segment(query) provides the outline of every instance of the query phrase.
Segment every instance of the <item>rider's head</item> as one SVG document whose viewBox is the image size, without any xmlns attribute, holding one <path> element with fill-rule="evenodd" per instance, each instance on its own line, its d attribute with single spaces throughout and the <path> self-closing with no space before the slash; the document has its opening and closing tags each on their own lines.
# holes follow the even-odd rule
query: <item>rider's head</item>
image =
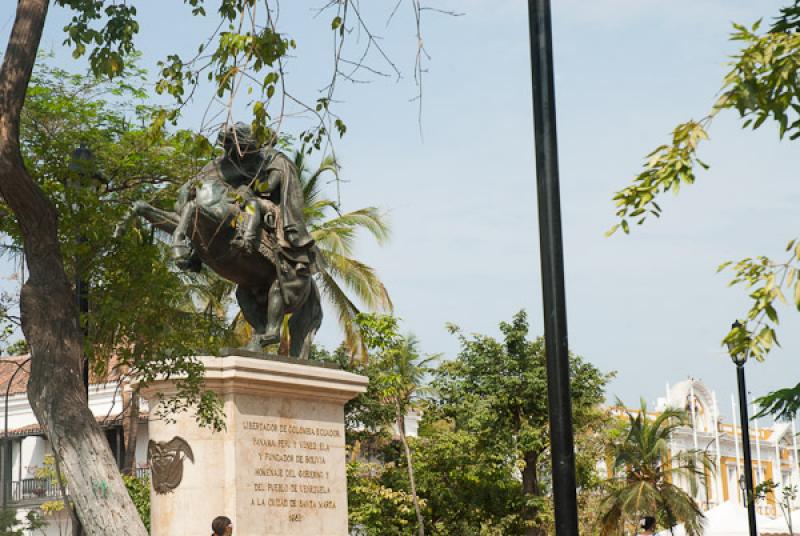
<svg viewBox="0 0 800 536">
<path fill-rule="evenodd" d="M 260 144 L 254 135 L 251 126 L 242 122 L 238 122 L 228 126 L 219 132 L 219 140 L 227 156 L 235 159 L 239 159 L 249 154 L 257 153 L 263 144 Z M 268 143 L 265 145 L 272 145 Z"/>
<path fill-rule="evenodd" d="M 251 153 L 257 152 L 259 148 L 252 134 L 251 127 L 244 123 L 238 122 L 220 131 L 219 140 L 227 156 L 237 159 Z"/>
</svg>

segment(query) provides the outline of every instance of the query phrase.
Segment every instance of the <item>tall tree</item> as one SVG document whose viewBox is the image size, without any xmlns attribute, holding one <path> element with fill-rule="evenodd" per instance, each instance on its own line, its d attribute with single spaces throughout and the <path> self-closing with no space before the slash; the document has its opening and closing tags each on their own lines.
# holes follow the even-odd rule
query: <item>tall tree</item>
<svg viewBox="0 0 800 536">
<path fill-rule="evenodd" d="M 521 467 L 524 504 L 522 515 L 526 525 L 525 534 L 532 536 L 545 535 L 548 522 L 547 480 L 541 474 L 547 471 L 547 453 L 549 448 L 548 415 L 546 400 L 546 370 L 543 339 L 528 340 L 529 327 L 526 313 L 522 311 L 515 315 L 511 322 L 502 322 L 500 328 L 505 340 L 499 342 L 490 336 L 475 335 L 468 338 L 452 327 L 459 337 L 461 350 L 456 359 L 443 363 L 437 371 L 433 386 L 438 394 L 437 409 L 442 417 L 452 421 L 456 429 L 476 434 L 485 449 L 506 453 L 510 460 Z M 603 373 L 576 355 L 570 355 L 570 369 L 575 429 L 578 434 L 598 418 L 598 405 L 604 400 L 604 388 L 611 376 Z"/>
<path fill-rule="evenodd" d="M 609 235 L 620 229 L 629 234 L 633 221 L 639 226 L 652 216 L 660 217 L 662 210 L 657 200 L 669 191 L 677 193 L 682 185 L 692 184 L 697 180 L 696 168 L 709 168 L 697 155 L 699 147 L 708 137 L 708 131 L 717 115 L 725 111 L 734 111 L 742 120 L 742 127 L 755 130 L 766 124 L 776 125 L 780 139 L 798 140 L 800 133 L 800 0 L 794 0 L 764 29 L 761 20 L 749 26 L 735 24 L 731 39 L 742 45 L 739 53 L 734 56 L 729 73 L 724 77 L 719 96 L 706 116 L 680 124 L 673 130 L 671 140 L 648 153 L 645 167 L 628 186 L 617 192 L 613 197 L 619 222 L 609 230 Z M 748 352 L 761 361 L 777 343 L 776 330 L 779 318 L 775 305 L 779 302 L 790 302 L 800 309 L 800 241 L 793 239 L 788 242 L 785 259 L 775 260 L 763 255 L 756 255 L 737 261 L 724 262 L 718 269 L 730 269 L 734 272 L 730 284 L 746 287 L 751 306 L 742 316 L 742 325 L 727 332 L 722 342 L 732 344 L 734 353 Z M 761 400 L 764 410 L 783 418 L 796 414 L 800 406 L 800 383 L 792 387 L 776 391 Z M 721 319 L 726 327 L 731 319 Z"/>
<path fill-rule="evenodd" d="M 357 319 L 366 347 L 374 354 L 367 368 L 367 373 L 370 379 L 369 388 L 384 408 L 389 408 L 395 430 L 402 443 L 411 495 L 417 520 L 417 533 L 421 536 L 425 536 L 425 522 L 423 517 L 415 481 L 413 459 L 406 428 L 406 417 L 426 389 L 423 383 L 426 375 L 431 372 L 430 363 L 439 356 L 430 356 L 423 358 L 419 353 L 416 339 L 411 336 L 401 337 L 397 330 L 397 321 L 394 317 L 383 315 L 370 315 L 360 314 Z"/>
<path fill-rule="evenodd" d="M 688 536 L 699 536 L 703 534 L 703 513 L 694 498 L 700 486 L 705 484 L 706 474 L 714 470 L 713 464 L 706 451 L 696 450 L 669 452 L 669 439 L 676 429 L 688 423 L 686 412 L 669 408 L 655 417 L 648 416 L 646 403 L 642 401 L 640 410 L 634 414 L 626 410 L 627 423 L 622 440 L 615 445 L 613 466 L 609 470 L 611 476 L 606 485 L 606 493 L 599 512 L 599 525 L 603 536 L 626 534 L 626 529 L 634 529 L 643 516 L 655 517 L 659 525 L 668 529 L 682 523 Z M 679 487 L 678 482 L 685 482 L 689 484 L 691 495 Z"/>
<path fill-rule="evenodd" d="M 71 285 L 64 269 L 58 237 L 58 214 L 53 204 L 27 171 L 20 148 L 20 117 L 49 6 L 48 0 L 20 0 L 0 74 L 0 195 L 13 212 L 21 233 L 29 275 L 23 287 L 20 304 L 23 331 L 31 349 L 31 375 L 27 390 L 30 403 L 72 485 L 72 496 L 89 535 L 110 534 L 145 536 L 146 531 L 127 493 L 103 433 L 88 408 L 82 380 L 83 340 Z M 101 483 L 108 492 L 101 503 L 91 490 Z M 58 381 L 52 381 L 57 370 Z"/>
</svg>

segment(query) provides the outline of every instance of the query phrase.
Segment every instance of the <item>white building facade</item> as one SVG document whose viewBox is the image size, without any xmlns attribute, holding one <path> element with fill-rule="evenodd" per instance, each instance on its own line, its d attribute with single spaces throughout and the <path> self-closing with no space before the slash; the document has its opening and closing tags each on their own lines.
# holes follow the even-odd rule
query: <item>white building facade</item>
<svg viewBox="0 0 800 536">
<path fill-rule="evenodd" d="M 735 416 L 731 423 L 724 422 L 721 416 L 721 401 L 702 382 L 690 378 L 666 389 L 666 397 L 658 399 L 655 406 L 656 415 L 668 407 L 686 410 L 691 424 L 680 428 L 672 435 L 669 446 L 671 454 L 689 450 L 701 450 L 707 453 L 715 469 L 713 474 L 707 474 L 705 486 L 699 490 L 695 498 L 705 511 L 728 501 L 743 503 L 743 490 L 744 470 L 742 432 L 738 422 L 739 411 L 738 401 L 733 397 L 725 401 L 729 406 L 728 410 Z M 760 426 L 758 420 L 751 420 L 749 426 L 754 486 L 769 480 L 778 485 L 777 500 L 781 499 L 781 490 L 785 487 L 800 486 L 800 469 L 798 463 L 798 446 L 795 422 L 774 422 L 766 426 Z M 775 494 L 769 494 L 755 503 L 758 513 L 773 518 L 780 516 Z M 683 489 L 690 493 L 688 482 L 677 482 Z M 751 404 L 748 415 L 753 416 L 755 411 Z"/>
<path fill-rule="evenodd" d="M 0 419 L 0 436 L 6 439 L 9 449 L 5 455 L 0 456 L 0 502 L 10 508 L 16 509 L 18 518 L 22 519 L 31 510 L 42 510 L 43 505 L 59 501 L 61 497 L 59 486 L 49 478 L 41 478 L 46 459 L 52 452 L 49 442 L 39 426 L 27 398 L 26 388 L 28 376 L 27 357 L 0 357 L 0 405 L 3 409 Z M 104 430 L 115 458 L 121 466 L 124 448 L 122 417 L 124 412 L 123 391 L 128 387 L 116 381 L 91 384 L 89 391 L 89 407 Z M 47 526 L 30 534 L 51 536 L 71 534 L 67 514 L 63 511 L 44 515 Z M 135 465 L 140 476 L 147 474 L 147 454 L 148 432 L 146 419 L 138 423 Z"/>
</svg>

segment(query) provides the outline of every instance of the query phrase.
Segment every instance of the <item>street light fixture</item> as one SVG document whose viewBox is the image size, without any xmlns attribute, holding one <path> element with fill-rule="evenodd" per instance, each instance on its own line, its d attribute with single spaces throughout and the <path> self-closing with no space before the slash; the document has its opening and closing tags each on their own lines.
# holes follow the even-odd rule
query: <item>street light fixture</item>
<svg viewBox="0 0 800 536">
<path fill-rule="evenodd" d="M 746 509 L 747 505 L 746 492 L 746 487 L 744 475 L 741 475 L 738 480 L 739 486 L 741 492 L 742 500 L 743 500 L 742 504 Z"/>
<path fill-rule="evenodd" d="M 739 398 L 740 420 L 744 459 L 744 491 L 743 495 L 748 513 L 749 530 L 750 536 L 757 536 L 752 463 L 747 406 L 744 366 L 749 356 L 749 349 L 738 348 L 734 341 L 728 340 L 727 345 L 730 356 L 736 367 Z M 741 330 L 745 327 L 737 320 L 732 325 L 732 330 Z"/>
</svg>

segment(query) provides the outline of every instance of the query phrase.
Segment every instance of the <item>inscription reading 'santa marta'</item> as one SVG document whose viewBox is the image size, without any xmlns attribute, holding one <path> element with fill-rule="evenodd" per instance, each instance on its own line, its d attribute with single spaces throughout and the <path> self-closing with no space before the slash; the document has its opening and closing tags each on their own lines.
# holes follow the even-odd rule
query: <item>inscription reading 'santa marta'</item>
<svg viewBox="0 0 800 536">
<path fill-rule="evenodd" d="M 342 443 L 342 433 L 338 428 L 300 425 L 270 421 L 250 421 L 242 422 L 243 430 L 254 433 L 246 437 L 259 456 L 253 475 L 254 479 L 250 506 L 274 509 L 287 509 L 289 522 L 302 522 L 304 513 L 313 510 L 336 510 L 337 505 L 330 488 L 331 469 L 328 455 L 332 445 Z"/>
</svg>

